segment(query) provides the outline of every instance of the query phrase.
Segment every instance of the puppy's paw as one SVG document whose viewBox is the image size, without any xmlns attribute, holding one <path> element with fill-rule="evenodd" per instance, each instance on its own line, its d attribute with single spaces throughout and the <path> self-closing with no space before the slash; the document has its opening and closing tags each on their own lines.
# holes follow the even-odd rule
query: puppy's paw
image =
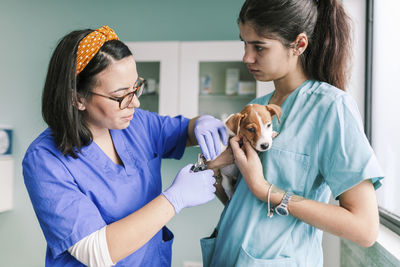
<svg viewBox="0 0 400 267">
<path fill-rule="evenodd" d="M 278 136 L 280 134 L 278 132 L 274 131 L 272 133 L 272 138 L 274 138 Z"/>
</svg>

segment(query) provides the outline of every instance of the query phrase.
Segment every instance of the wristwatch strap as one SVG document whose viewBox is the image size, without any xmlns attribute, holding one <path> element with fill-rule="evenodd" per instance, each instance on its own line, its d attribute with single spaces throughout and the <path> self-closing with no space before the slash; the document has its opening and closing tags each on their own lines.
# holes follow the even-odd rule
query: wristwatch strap
<svg viewBox="0 0 400 267">
<path fill-rule="evenodd" d="M 294 193 L 288 192 L 286 192 L 281 202 L 275 209 L 276 212 L 280 215 L 284 216 L 288 215 L 288 208 L 287 210 L 288 204 L 289 202 L 293 194 Z M 282 211 L 284 212 L 279 212 Z"/>
</svg>

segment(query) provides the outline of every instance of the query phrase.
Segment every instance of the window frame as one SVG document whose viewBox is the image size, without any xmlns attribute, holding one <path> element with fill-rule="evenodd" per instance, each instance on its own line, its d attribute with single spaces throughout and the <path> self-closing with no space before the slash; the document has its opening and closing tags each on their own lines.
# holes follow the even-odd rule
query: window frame
<svg viewBox="0 0 400 267">
<path fill-rule="evenodd" d="M 372 145 L 372 133 L 373 135 L 372 126 L 372 111 L 373 85 L 372 81 L 373 75 L 373 40 L 374 4 L 374 0 L 367 0 L 366 11 L 366 51 L 365 58 L 366 62 L 365 67 L 365 107 L 364 111 L 365 117 L 364 127 L 365 129 L 365 133 L 371 145 Z M 379 209 L 380 223 L 385 226 L 398 235 L 400 235 L 400 216 L 390 212 L 382 207 L 378 207 Z"/>
</svg>

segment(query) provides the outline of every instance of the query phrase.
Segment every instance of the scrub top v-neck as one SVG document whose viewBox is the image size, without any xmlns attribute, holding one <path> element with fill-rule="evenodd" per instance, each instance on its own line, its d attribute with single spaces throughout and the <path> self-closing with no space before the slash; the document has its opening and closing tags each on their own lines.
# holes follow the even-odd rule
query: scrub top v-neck
<svg viewBox="0 0 400 267">
<path fill-rule="evenodd" d="M 26 153 L 23 163 L 24 180 L 35 211 L 47 242 L 46 266 L 84 266 L 68 253 L 67 249 L 83 238 L 109 224 L 123 218 L 147 204 L 161 193 L 161 158 L 174 158 L 179 159 L 183 154 L 185 148 L 187 136 L 188 119 L 180 116 L 172 118 L 137 109 L 129 127 L 123 130 L 110 130 L 115 148 L 123 164 L 115 164 L 94 142 L 83 148 L 76 159 L 69 156 L 64 156 L 55 145 L 51 130 L 47 129 L 31 144 Z M 165 226 L 154 237 L 138 250 L 115 265 L 117 266 L 170 266 L 173 235 Z"/>
<path fill-rule="evenodd" d="M 364 180 L 371 179 L 376 189 L 380 184 L 379 180 L 383 178 L 381 169 L 364 133 L 360 115 L 354 101 L 347 93 L 328 84 L 310 80 L 305 82 L 289 95 L 282 105 L 282 114 L 279 124 L 275 116 L 273 120 L 273 129 L 280 134 L 273 141 L 271 149 L 259 154 L 263 167 L 264 176 L 267 181 L 285 190 L 306 198 L 327 203 L 332 192 L 334 198 Z M 244 180 L 240 176 L 234 195 L 223 211 L 214 235 L 201 240 L 204 266 L 229 266 L 323 267 L 322 249 L 321 245 L 322 231 L 306 223 L 291 216 L 280 216 L 276 214 L 270 219 L 267 215 L 267 205 L 252 194 Z M 267 105 L 273 93 L 256 99 L 252 103 Z"/>
</svg>

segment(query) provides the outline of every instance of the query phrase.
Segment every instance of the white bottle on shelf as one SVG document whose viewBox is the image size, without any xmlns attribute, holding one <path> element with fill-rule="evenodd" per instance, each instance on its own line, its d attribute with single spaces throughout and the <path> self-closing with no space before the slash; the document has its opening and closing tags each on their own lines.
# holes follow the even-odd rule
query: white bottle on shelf
<svg viewBox="0 0 400 267">
<path fill-rule="evenodd" d="M 205 75 L 200 78 L 200 94 L 203 95 L 211 94 L 213 92 L 212 88 L 212 84 L 211 77 L 210 75 Z"/>
<path fill-rule="evenodd" d="M 226 81 L 225 94 L 228 95 L 236 95 L 238 91 L 239 75 L 239 69 L 237 68 L 228 68 L 226 71 Z"/>
</svg>

